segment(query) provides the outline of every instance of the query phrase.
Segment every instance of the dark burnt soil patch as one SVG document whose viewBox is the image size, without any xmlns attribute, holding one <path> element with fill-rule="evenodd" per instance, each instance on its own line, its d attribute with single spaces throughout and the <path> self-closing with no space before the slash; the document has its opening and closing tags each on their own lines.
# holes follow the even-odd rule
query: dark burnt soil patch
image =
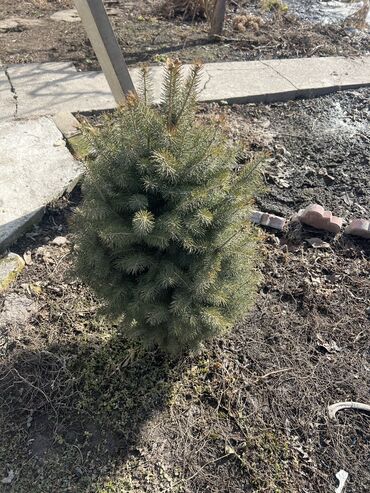
<svg viewBox="0 0 370 493">
<path fill-rule="evenodd" d="M 216 113 L 225 115 L 231 137 L 238 141 L 244 141 L 252 154 L 257 151 L 265 151 L 271 154 L 264 173 L 267 192 L 256 201 L 262 210 L 282 215 L 289 216 L 311 203 L 318 203 L 348 220 L 357 217 L 369 217 L 370 209 L 369 179 L 370 173 L 370 112 L 369 107 L 370 89 L 362 89 L 341 92 L 318 98 L 291 101 L 284 103 L 236 106 L 229 108 L 215 109 Z"/>
<path fill-rule="evenodd" d="M 225 36 L 219 43 L 209 43 L 207 24 L 196 19 L 190 21 L 182 18 L 168 19 L 162 14 L 157 0 L 128 2 L 121 0 L 115 2 L 105 2 L 107 6 L 113 7 L 116 11 L 110 18 L 128 63 L 134 64 L 140 62 L 158 63 L 164 60 L 166 56 L 179 57 L 182 61 L 191 62 L 195 59 L 206 61 L 239 60 L 341 55 L 353 56 L 369 52 L 369 41 L 366 33 L 345 30 L 339 25 L 326 26 L 301 21 L 291 13 L 283 16 L 267 13 L 261 9 L 258 2 L 230 2 L 225 28 Z M 0 18 L 8 18 L 14 16 L 40 20 L 40 25 L 32 27 L 22 26 L 9 31 L 0 33 L 0 62 L 6 64 L 57 61 L 74 61 L 81 70 L 97 70 L 99 66 L 90 44 L 80 23 L 56 22 L 50 19 L 50 15 L 57 11 L 73 7 L 73 2 L 69 0 L 35 0 L 25 1 L 3 0 L 0 7 Z M 266 23 L 257 30 L 250 28 L 245 32 L 238 32 L 233 27 L 234 16 L 250 12 L 262 17 Z"/>
<path fill-rule="evenodd" d="M 15 246 L 14 250 L 27 256 L 28 265 L 9 293 L 31 297 L 37 304 L 37 310 L 26 324 L 6 327 L 0 367 L 0 470 L 3 478 L 12 470 L 15 476 L 11 484 L 3 487 L 4 491 L 23 493 L 105 492 L 182 492 L 243 493 L 247 492 L 288 493 L 335 491 L 335 473 L 343 468 L 349 472 L 347 493 L 366 493 L 370 486 L 367 459 L 369 453 L 368 416 L 357 412 L 342 411 L 334 422 L 328 419 L 327 405 L 342 400 L 368 401 L 368 375 L 370 264 L 370 248 L 368 242 L 344 237 L 331 241 L 331 250 L 310 249 L 304 241 L 313 234 L 299 228 L 282 238 L 267 234 L 263 244 L 264 278 L 255 308 L 229 336 L 206 344 L 198 354 L 172 361 L 157 351 L 148 352 L 114 334 L 116 329 L 97 316 L 98 303 L 87 289 L 68 274 L 73 261 L 73 244 L 58 246 L 51 244 L 55 236 L 69 236 L 68 218 L 80 199 L 78 193 L 51 208 L 40 226 Z"/>
</svg>

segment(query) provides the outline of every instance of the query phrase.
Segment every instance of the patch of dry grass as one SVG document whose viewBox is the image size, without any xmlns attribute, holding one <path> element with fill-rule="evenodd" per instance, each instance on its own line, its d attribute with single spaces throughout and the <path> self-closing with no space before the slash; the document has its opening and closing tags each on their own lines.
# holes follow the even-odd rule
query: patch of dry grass
<svg viewBox="0 0 370 493">
<path fill-rule="evenodd" d="M 162 5 L 162 10 L 165 16 L 171 18 L 181 16 L 186 19 L 205 18 L 209 18 L 213 10 L 214 6 L 214 0 L 165 0 Z"/>
</svg>

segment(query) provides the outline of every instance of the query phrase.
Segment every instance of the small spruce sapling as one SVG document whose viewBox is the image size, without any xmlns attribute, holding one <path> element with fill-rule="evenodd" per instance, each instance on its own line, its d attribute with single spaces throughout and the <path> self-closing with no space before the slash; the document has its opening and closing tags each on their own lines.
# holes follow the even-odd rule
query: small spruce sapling
<svg viewBox="0 0 370 493">
<path fill-rule="evenodd" d="M 80 278 L 90 286 L 104 303 L 108 314 L 121 319 L 126 336 L 138 338 L 146 345 L 158 344 L 163 349 L 175 352 L 197 347 L 201 341 L 229 330 L 246 312 L 253 301 L 259 277 L 256 267 L 258 254 L 256 233 L 249 220 L 251 204 L 259 181 L 256 161 L 240 166 L 237 161 L 238 149 L 230 144 L 217 125 L 196 121 L 196 101 L 201 75 L 201 64 L 194 64 L 185 78 L 179 61 L 168 61 L 166 68 L 159 110 L 152 105 L 150 79 L 146 68 L 142 69 L 141 97 L 131 95 L 122 107 L 106 119 L 105 125 L 98 129 L 88 127 L 85 131 L 93 144 L 96 158 L 88 161 L 88 171 L 83 187 L 84 200 L 75 217 L 77 251 L 76 270 Z"/>
</svg>

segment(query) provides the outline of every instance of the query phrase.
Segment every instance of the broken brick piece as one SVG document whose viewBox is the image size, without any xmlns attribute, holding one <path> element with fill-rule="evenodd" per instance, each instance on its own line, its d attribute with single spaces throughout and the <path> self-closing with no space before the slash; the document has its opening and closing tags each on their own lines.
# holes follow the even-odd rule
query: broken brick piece
<svg viewBox="0 0 370 493">
<path fill-rule="evenodd" d="M 343 219 L 339 217 L 332 215 L 331 211 L 325 211 L 323 207 L 317 204 L 312 204 L 303 209 L 298 212 L 298 217 L 301 223 L 308 225 L 317 229 L 324 230 L 333 233 L 338 233 L 341 229 L 343 223 Z"/>
<path fill-rule="evenodd" d="M 345 231 L 346 234 L 357 236 L 368 239 L 370 239 L 370 221 L 365 219 L 353 219 L 346 228 Z"/>
<path fill-rule="evenodd" d="M 258 211 L 253 211 L 251 216 L 251 220 L 253 223 L 272 228 L 281 231 L 283 230 L 286 222 L 285 218 L 280 217 L 275 215 Z"/>
<path fill-rule="evenodd" d="M 259 224 L 261 223 L 261 219 L 264 213 L 260 211 L 252 211 L 252 213 L 250 217 L 251 222 L 255 224 Z"/>
</svg>

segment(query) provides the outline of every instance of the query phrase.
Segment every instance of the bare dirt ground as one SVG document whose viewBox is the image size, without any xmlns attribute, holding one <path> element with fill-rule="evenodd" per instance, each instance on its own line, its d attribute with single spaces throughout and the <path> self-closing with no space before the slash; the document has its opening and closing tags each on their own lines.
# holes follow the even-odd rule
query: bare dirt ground
<svg viewBox="0 0 370 493">
<path fill-rule="evenodd" d="M 243 60 L 340 55 L 353 56 L 370 52 L 369 33 L 345 29 L 338 23 L 331 25 L 325 25 L 301 20 L 295 16 L 294 6 L 285 14 L 266 12 L 257 0 L 249 1 L 229 2 L 224 37 L 220 42 L 209 42 L 207 23 L 199 19 L 185 19 L 181 16 L 171 20 L 164 16 L 160 7 L 161 1 L 153 0 L 129 2 L 121 0 L 113 1 L 106 0 L 105 4 L 114 10 L 110 17 L 128 63 L 133 64 L 142 62 L 157 63 L 162 61 L 168 56 L 177 56 L 183 61 L 190 62 L 197 58 L 206 61 Z M 73 2 L 69 0 L 2 0 L 0 7 L 0 20 L 15 17 L 36 21 L 38 25 L 27 25 L 22 22 L 16 27 L 0 32 L 0 64 L 7 64 L 56 61 L 74 61 L 81 70 L 95 70 L 100 68 L 80 22 L 51 21 L 50 16 L 55 12 L 73 7 Z M 264 24 L 259 27 L 250 26 L 243 33 L 233 27 L 235 16 L 252 13 L 260 17 Z"/>
<path fill-rule="evenodd" d="M 73 244 L 55 245 L 52 240 L 58 235 L 70 239 L 68 221 L 80 199 L 78 191 L 51 207 L 42 224 L 16 245 L 13 250 L 26 257 L 28 265 L 11 290 L 1 297 L 2 310 L 11 297 L 25 297 L 32 303 L 31 314 L 16 323 L 3 324 L 0 375 L 0 476 L 7 479 L 13 471 L 12 482 L 2 485 L 4 492 L 29 493 L 122 493 L 126 492 L 209 493 L 301 493 L 334 492 L 337 482 L 334 475 L 342 468 L 350 473 L 345 493 L 365 493 L 370 490 L 369 459 L 369 416 L 351 410 L 339 412 L 335 421 L 328 418 L 327 404 L 348 400 L 368 402 L 369 376 L 369 349 L 370 242 L 322 233 L 293 225 L 283 235 L 265 234 L 261 256 L 264 278 L 255 308 L 229 336 L 207 343 L 200 352 L 173 361 L 157 351 L 147 352 L 121 338 L 113 327 L 97 316 L 98 303 L 88 290 L 69 274 L 73 261 Z M 265 176 L 268 189 L 258 202 L 268 208 L 290 211 L 309 198 L 304 195 L 313 188 L 303 180 L 295 193 L 294 185 L 305 167 L 296 140 L 285 135 L 299 129 L 302 148 L 316 154 L 310 165 L 316 171 L 335 162 L 336 181 L 331 187 L 312 175 L 314 192 L 328 208 L 342 207 L 342 192 L 352 197 L 355 182 L 362 188 L 362 167 L 369 155 L 362 139 L 344 134 L 343 140 L 328 148 L 331 141 L 325 134 L 313 149 L 310 137 L 311 119 L 331 127 L 329 115 L 338 105 L 354 117 L 354 129 L 364 121 L 363 97 L 369 94 L 364 90 L 278 105 L 223 108 L 203 107 L 200 117 L 223 113 L 231 137 L 244 142 L 247 155 L 270 149 L 274 158 Z M 283 155 L 289 189 L 268 177 Z M 356 148 L 356 165 L 349 169 L 347 147 L 351 141 Z M 324 249 L 311 248 L 305 240 L 315 236 L 328 243 Z M 361 203 L 369 211 L 370 199 L 368 189 Z M 358 212 L 354 204 L 347 207 L 352 215 Z M 350 174 L 351 179 L 341 180 L 342 172 Z M 292 193 L 293 203 L 282 200 Z"/>
<path fill-rule="evenodd" d="M 89 291 L 70 274 L 74 253 L 68 222 L 80 200 L 79 190 L 50 207 L 42 223 L 12 248 L 25 258 L 28 264 L 14 285 L 0 299 L 0 490 L 9 493 L 247 493 L 333 493 L 337 484 L 335 474 L 342 468 L 350 473 L 345 493 L 366 493 L 370 490 L 369 457 L 369 415 L 349 410 L 340 412 L 336 421 L 329 419 L 326 405 L 345 400 L 368 402 L 369 377 L 370 281 L 370 250 L 369 241 L 327 234 L 293 225 L 282 235 L 265 232 L 260 264 L 264 275 L 255 309 L 226 337 L 208 343 L 198 352 L 173 361 L 157 351 L 148 352 L 118 336 L 116 328 L 97 316 L 98 302 Z M 246 158 L 259 151 L 270 153 L 264 175 L 267 192 L 256 199 L 259 209 L 288 216 L 313 201 L 348 219 L 369 216 L 369 89 L 362 89 L 309 100 L 273 104 L 202 108 L 199 117 L 223 116 L 231 139 L 246 145 Z M 128 62 L 161 62 L 168 54 L 189 62 L 197 58 L 209 61 L 336 55 L 356 55 L 369 52 L 368 34 L 300 20 L 292 15 L 273 15 L 262 11 L 258 3 L 230 2 L 223 42 L 209 43 L 206 24 L 198 19 L 165 19 L 154 1 L 109 2 L 118 11 L 111 18 Z M 73 6 L 68 0 L 1 1 L 0 20 L 14 16 L 39 21 L 32 26 L 21 25 L 0 34 L 0 64 L 74 60 L 82 71 L 99 68 L 81 24 L 51 21 L 50 14 Z M 242 32 L 233 29 L 233 16 L 250 11 L 264 19 L 264 26 Z M 311 248 L 306 240 L 315 236 L 327 243 L 323 249 Z M 59 235 L 70 241 L 58 246 L 52 240 Z"/>
<path fill-rule="evenodd" d="M 258 205 L 263 210 L 288 217 L 311 203 L 318 203 L 348 220 L 358 217 L 368 217 L 370 204 L 369 184 L 370 166 L 370 89 L 366 88 L 359 90 L 338 92 L 324 97 L 271 104 L 254 104 L 226 107 L 222 110 L 215 106 L 215 111 L 227 118 L 230 136 L 237 142 L 249 142 L 250 152 L 263 151 L 271 154 L 264 172 L 268 192 L 257 200 Z"/>
</svg>

